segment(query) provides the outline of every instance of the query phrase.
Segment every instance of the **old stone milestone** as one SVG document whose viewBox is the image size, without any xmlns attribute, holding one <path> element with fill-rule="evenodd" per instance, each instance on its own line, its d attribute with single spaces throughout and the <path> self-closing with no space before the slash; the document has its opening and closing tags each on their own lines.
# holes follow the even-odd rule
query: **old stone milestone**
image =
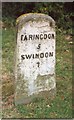
<svg viewBox="0 0 74 120">
<path fill-rule="evenodd" d="M 17 37 L 16 54 L 16 59 L 15 76 L 16 80 L 15 85 L 15 102 L 16 104 L 25 103 L 31 102 L 33 98 L 38 96 L 43 97 L 49 96 L 49 97 L 53 95 L 56 87 L 55 76 L 55 36 L 55 21 L 49 16 L 44 14 L 36 13 L 28 13 L 30 14 L 25 14 L 21 16 L 17 19 Z M 53 92 L 49 92 L 52 91 L 54 91 Z"/>
</svg>

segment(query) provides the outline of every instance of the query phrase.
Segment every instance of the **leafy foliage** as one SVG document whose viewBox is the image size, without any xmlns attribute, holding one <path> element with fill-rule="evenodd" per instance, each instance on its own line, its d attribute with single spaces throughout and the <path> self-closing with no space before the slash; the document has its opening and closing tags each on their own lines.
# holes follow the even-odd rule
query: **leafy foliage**
<svg viewBox="0 0 74 120">
<path fill-rule="evenodd" d="M 15 19 L 16 21 L 16 18 L 22 14 L 30 13 L 31 12 L 36 13 L 34 12 L 48 14 L 50 16 L 56 21 L 56 26 L 57 24 L 58 28 L 62 28 L 68 30 L 66 29 L 70 29 L 72 28 L 73 12 L 73 3 L 68 3 L 58 2 L 60 3 L 56 2 L 58 3 L 54 2 L 55 3 L 51 2 L 22 2 L 24 3 L 20 2 L 22 3 L 16 2 L 13 2 L 9 3 L 3 3 L 2 6 L 3 16 L 3 20 L 7 22 L 6 20 L 8 19 L 12 23 L 14 24 L 14 21 L 11 21 L 11 19 Z"/>
</svg>

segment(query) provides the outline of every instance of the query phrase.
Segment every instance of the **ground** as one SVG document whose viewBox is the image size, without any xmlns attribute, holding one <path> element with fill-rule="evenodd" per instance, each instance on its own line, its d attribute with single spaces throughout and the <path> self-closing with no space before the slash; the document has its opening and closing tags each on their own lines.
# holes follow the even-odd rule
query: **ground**
<svg viewBox="0 0 74 120">
<path fill-rule="evenodd" d="M 68 36 L 65 31 L 61 30 L 56 30 L 56 65 L 55 69 L 56 67 L 55 73 L 56 71 L 56 95 L 51 101 L 50 98 L 49 98 L 45 100 L 43 99 L 35 99 L 29 104 L 24 104 L 15 106 L 14 101 L 14 94 L 15 90 L 14 87 L 15 81 L 14 72 L 15 60 L 14 58 L 15 54 L 16 36 L 16 32 L 15 27 L 9 27 L 11 28 L 6 27 L 8 28 L 3 28 L 2 33 L 2 51 L 3 49 L 2 56 L 2 93 L 2 105 L 3 103 L 2 112 L 2 118 L 72 118 L 72 38 L 69 34 Z"/>
</svg>

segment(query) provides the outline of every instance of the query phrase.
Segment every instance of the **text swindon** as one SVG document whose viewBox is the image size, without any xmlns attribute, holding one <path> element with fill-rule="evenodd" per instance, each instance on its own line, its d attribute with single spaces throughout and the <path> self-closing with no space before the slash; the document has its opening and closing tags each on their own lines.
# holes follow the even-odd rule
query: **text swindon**
<svg viewBox="0 0 74 120">
<path fill-rule="evenodd" d="M 40 53 L 33 54 L 29 54 L 21 55 L 21 58 L 22 60 L 27 59 L 32 59 L 30 58 L 34 59 L 45 58 L 52 57 L 53 56 L 53 52 L 44 52 L 46 53 L 42 53 L 38 54 Z"/>
</svg>

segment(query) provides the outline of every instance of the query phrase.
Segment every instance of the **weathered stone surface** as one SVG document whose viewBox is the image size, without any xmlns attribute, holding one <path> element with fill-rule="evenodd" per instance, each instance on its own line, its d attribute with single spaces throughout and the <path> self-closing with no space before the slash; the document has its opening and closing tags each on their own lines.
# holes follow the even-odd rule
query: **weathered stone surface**
<svg viewBox="0 0 74 120">
<path fill-rule="evenodd" d="M 50 94 L 49 90 L 50 92 L 53 88 L 55 91 L 56 86 L 55 77 L 55 23 L 53 19 L 47 15 L 34 13 L 29 13 L 31 14 L 27 14 L 20 16 L 17 20 L 17 38 L 16 55 L 16 67 L 15 74 L 16 82 L 15 99 L 15 103 L 18 104 L 23 103 L 27 103 L 31 101 L 34 96 L 45 96 L 49 93 Z M 52 94 L 51 95 L 52 97 Z"/>
</svg>

